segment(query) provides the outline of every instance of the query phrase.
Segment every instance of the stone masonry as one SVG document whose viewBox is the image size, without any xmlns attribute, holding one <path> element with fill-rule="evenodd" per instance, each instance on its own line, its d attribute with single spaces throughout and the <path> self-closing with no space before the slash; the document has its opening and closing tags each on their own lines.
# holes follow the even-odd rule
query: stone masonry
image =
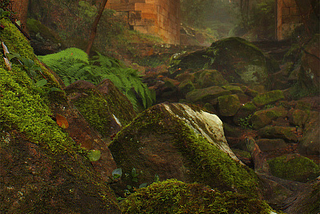
<svg viewBox="0 0 320 214">
<path fill-rule="evenodd" d="M 278 40 L 282 40 L 287 38 L 291 35 L 295 28 L 303 24 L 302 23 L 300 12 L 295 0 L 276 0 L 277 2 L 277 24 L 276 35 Z"/>
<path fill-rule="evenodd" d="M 128 18 L 128 22 L 132 29 L 136 30 L 140 32 L 158 36 L 162 38 L 166 43 L 171 44 L 180 44 L 180 0 L 108 0 L 107 8 L 113 9 L 120 13 L 124 14 Z"/>
</svg>

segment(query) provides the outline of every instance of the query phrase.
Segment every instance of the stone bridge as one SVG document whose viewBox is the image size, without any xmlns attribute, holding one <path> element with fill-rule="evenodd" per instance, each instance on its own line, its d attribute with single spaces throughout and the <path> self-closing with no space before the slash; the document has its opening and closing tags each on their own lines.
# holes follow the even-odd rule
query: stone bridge
<svg viewBox="0 0 320 214">
<path fill-rule="evenodd" d="M 107 8 L 113 9 L 122 14 L 126 16 L 129 24 L 131 28 L 140 32 L 145 33 L 156 35 L 161 37 L 166 43 L 173 44 L 180 44 L 180 0 L 108 0 Z"/>
</svg>

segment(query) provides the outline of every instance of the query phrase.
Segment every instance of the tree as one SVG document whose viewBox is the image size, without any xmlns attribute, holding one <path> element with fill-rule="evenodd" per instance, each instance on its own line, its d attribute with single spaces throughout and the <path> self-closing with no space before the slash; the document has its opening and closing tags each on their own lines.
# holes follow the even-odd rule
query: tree
<svg viewBox="0 0 320 214">
<path fill-rule="evenodd" d="M 108 1 L 109 0 L 103 0 L 102 4 L 101 2 L 100 8 L 94 22 L 92 26 L 90 35 L 87 48 L 86 51 L 87 54 L 90 55 L 90 51 L 91 51 L 96 34 L 97 30 L 97 27 L 103 12 L 105 8 Z"/>
</svg>

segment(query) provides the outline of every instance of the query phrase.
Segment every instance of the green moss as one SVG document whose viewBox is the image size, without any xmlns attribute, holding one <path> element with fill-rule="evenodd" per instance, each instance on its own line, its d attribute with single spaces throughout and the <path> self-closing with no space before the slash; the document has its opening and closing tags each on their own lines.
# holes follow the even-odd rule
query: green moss
<svg viewBox="0 0 320 214">
<path fill-rule="evenodd" d="M 258 106 L 261 106 L 275 102 L 281 99 L 284 99 L 284 95 L 282 91 L 280 90 L 273 90 L 275 91 L 270 91 L 263 94 L 257 95 L 257 96 L 253 98 L 253 103 Z"/>
<path fill-rule="evenodd" d="M 184 164 L 188 168 L 190 172 L 188 176 L 190 180 L 210 185 L 212 187 L 222 190 L 233 190 L 253 196 L 258 195 L 258 179 L 254 172 L 247 167 L 241 165 L 232 159 L 225 153 L 199 135 L 195 134 L 188 126 L 180 120 L 175 118 L 161 107 L 161 105 L 157 105 L 143 112 L 130 124 L 119 132 L 114 140 L 109 147 L 112 152 L 116 162 L 125 172 L 129 172 L 134 167 L 145 172 L 141 177 L 142 182 L 153 180 L 155 172 L 146 172 L 141 163 L 135 154 L 140 154 L 139 148 L 144 147 L 142 141 L 144 137 L 152 135 L 157 139 L 161 139 L 165 137 L 165 141 L 173 144 L 183 155 L 186 159 Z"/>
<path fill-rule="evenodd" d="M 305 157 L 301 156 L 294 156 L 290 157 L 286 155 L 272 159 L 268 161 L 270 168 L 271 172 L 273 175 L 284 179 L 297 181 L 304 182 L 311 180 L 317 177 L 320 173 L 320 169 L 318 165 L 313 162 L 313 161 Z"/>
<path fill-rule="evenodd" d="M 161 213 L 244 213 L 263 213 L 267 214 L 272 210 L 265 202 L 260 200 L 251 198 L 237 193 L 227 192 L 220 192 L 209 188 L 200 184 L 192 183 L 194 184 L 189 184 L 173 179 L 172 179 L 161 182 L 154 183 L 147 187 L 137 190 L 137 192 L 131 195 L 121 204 L 123 213 L 150 213 L 154 214 Z"/>
<path fill-rule="evenodd" d="M 88 160 L 85 156 L 86 153 L 69 137 L 65 130 L 58 126 L 56 122 L 49 116 L 53 115 L 49 106 L 57 103 L 49 103 L 47 88 L 53 85 L 59 86 L 57 82 L 51 74 L 43 67 L 43 71 L 49 83 L 44 87 L 37 87 L 27 74 L 23 67 L 17 62 L 13 62 L 11 71 L 7 70 L 3 64 L 3 60 L 1 60 L 0 67 L 0 122 L 1 130 L 13 137 L 8 141 L 6 135 L 0 138 L 1 144 L 0 151 L 9 150 L 17 151 L 11 152 L 14 160 L 9 163 L 17 164 L 17 172 L 22 174 L 8 181 L 8 185 L 23 189 L 31 191 L 32 193 L 21 198 L 21 206 L 28 204 L 32 204 L 30 210 L 23 210 L 28 213 L 36 210 L 42 213 L 48 213 L 52 204 L 48 206 L 51 202 L 52 197 L 58 197 L 63 191 L 63 196 L 71 201 L 73 196 L 67 194 L 69 191 L 68 187 L 77 187 L 81 192 L 89 197 L 93 195 L 97 197 L 97 201 L 103 201 L 104 207 L 117 207 L 109 188 L 97 175 L 90 166 Z M 39 148 L 40 152 L 48 162 L 48 167 L 53 166 L 48 174 L 52 176 L 59 174 L 70 185 L 64 186 L 62 184 L 58 190 L 55 185 L 47 180 L 54 181 L 55 178 L 44 177 L 34 180 L 30 184 L 30 168 L 24 173 L 25 165 L 21 168 L 21 164 L 26 164 L 33 161 L 34 156 L 22 163 L 24 159 L 24 155 L 31 153 L 25 146 L 25 144 L 36 144 L 35 148 Z M 2 18 L 1 22 L 5 27 L 0 33 L 1 40 L 3 40 L 10 51 L 18 53 L 23 57 L 34 61 L 38 63 L 32 49 L 27 40 L 8 20 Z M 60 208 L 63 210 L 75 210 L 80 208 L 69 208 L 75 206 L 63 201 L 62 206 L 71 206 Z M 32 185 L 39 185 L 42 189 L 32 189 Z M 1 204 L 0 209 L 10 206 L 10 204 Z M 65 93 L 60 94 L 65 98 Z M 39 73 L 39 78 L 43 78 Z"/>
<path fill-rule="evenodd" d="M 42 36 L 43 38 L 47 40 L 48 39 L 55 43 L 61 43 L 61 39 L 53 33 L 49 28 L 44 25 L 39 21 L 34 19 L 28 19 L 27 22 L 27 28 L 30 33 L 36 35 L 38 34 Z"/>
</svg>

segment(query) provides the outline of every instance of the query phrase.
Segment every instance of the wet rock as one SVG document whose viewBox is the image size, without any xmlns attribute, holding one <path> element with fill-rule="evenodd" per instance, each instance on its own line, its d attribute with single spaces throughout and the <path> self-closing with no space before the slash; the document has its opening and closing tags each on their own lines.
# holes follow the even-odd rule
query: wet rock
<svg viewBox="0 0 320 214">
<path fill-rule="evenodd" d="M 316 164 L 311 160 L 305 157 L 301 156 L 297 154 L 289 154 L 287 155 L 283 155 L 283 156 L 268 160 L 268 161 L 272 175 L 276 176 L 277 177 L 289 180 L 297 181 L 302 182 L 306 182 L 314 179 L 320 175 L 320 169 L 318 165 Z"/>
<path fill-rule="evenodd" d="M 186 95 L 186 99 L 188 102 L 197 103 L 201 102 L 206 103 L 216 104 L 217 102 L 217 98 L 220 96 L 231 94 L 231 92 L 222 88 L 218 86 L 211 86 L 211 87 L 200 89 L 196 89 L 190 92 Z"/>
<path fill-rule="evenodd" d="M 119 133 L 109 147 L 118 165 L 124 172 L 129 174 L 129 178 L 124 178 L 120 183 L 115 185 L 114 188 L 118 194 L 128 185 L 135 185 L 146 182 L 148 183 L 153 182 L 155 175 L 159 176 L 160 180 L 171 178 L 175 178 L 182 181 L 191 182 L 197 181 L 221 190 L 231 190 L 235 188 L 239 192 L 245 192 L 248 194 L 256 194 L 251 192 L 251 190 L 256 191 L 256 187 L 249 188 L 247 185 L 257 185 L 253 172 L 241 163 L 228 146 L 224 135 L 221 121 L 217 116 L 190 107 L 182 104 L 159 104 L 144 111 Z M 135 183 L 130 180 L 130 172 L 134 167 L 139 174 L 139 182 Z M 225 182 L 229 179 L 231 183 Z M 229 186 L 232 182 L 233 187 Z"/>
<path fill-rule="evenodd" d="M 236 114 L 240 107 L 240 102 L 238 96 L 234 94 L 230 95 L 226 95 L 218 97 L 218 101 L 219 111 L 221 116 L 233 116 Z"/>
<path fill-rule="evenodd" d="M 271 124 L 272 121 L 280 117 L 286 117 L 286 116 L 288 112 L 284 107 L 273 107 L 275 108 L 271 108 L 263 110 L 257 111 L 253 114 L 251 119 L 252 123 L 252 127 L 255 129 L 259 129 L 264 127 L 269 124 Z"/>
</svg>

